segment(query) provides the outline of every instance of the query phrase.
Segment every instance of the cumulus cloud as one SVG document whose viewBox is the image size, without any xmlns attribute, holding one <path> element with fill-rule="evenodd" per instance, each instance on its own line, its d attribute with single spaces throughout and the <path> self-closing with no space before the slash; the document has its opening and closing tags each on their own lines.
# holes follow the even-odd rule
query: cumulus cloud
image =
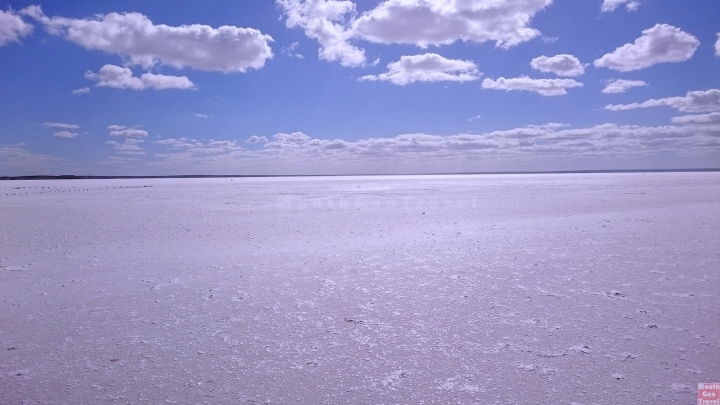
<svg viewBox="0 0 720 405">
<path fill-rule="evenodd" d="M 533 69 L 545 72 L 553 73 L 559 76 L 579 76 L 584 74 L 585 72 L 584 68 L 578 58 L 572 55 L 564 54 L 560 54 L 552 57 L 542 56 L 533 59 L 530 64 Z"/>
<path fill-rule="evenodd" d="M 154 23 L 145 15 L 138 13 L 111 13 L 84 19 L 78 19 L 46 16 L 39 6 L 30 6 L 20 12 L 31 17 L 43 24 L 49 33 L 60 36 L 89 50 L 98 50 L 122 56 L 131 64 L 148 68 L 160 63 L 178 68 L 187 67 L 200 70 L 227 72 L 244 72 L 250 69 L 261 69 L 267 60 L 273 57 L 269 43 L 273 39 L 256 29 L 231 26 L 212 27 L 198 24 L 175 26 Z"/>
<path fill-rule="evenodd" d="M 678 124 L 720 124 L 720 113 L 708 113 L 710 114 L 689 115 L 681 116 L 672 118 L 672 122 Z"/>
<path fill-rule="evenodd" d="M 80 128 L 80 126 L 79 125 L 63 123 L 51 122 L 46 122 L 40 125 L 43 126 L 41 127 L 69 130 L 75 130 Z"/>
<path fill-rule="evenodd" d="M 107 127 L 111 136 L 135 137 L 136 138 L 146 137 L 149 135 L 147 131 L 134 128 L 129 128 L 125 126 L 117 125 L 111 125 Z"/>
<path fill-rule="evenodd" d="M 720 124 L 647 126 L 606 124 L 572 129 L 565 124 L 550 123 L 476 134 L 439 135 L 420 133 L 402 134 L 394 137 L 366 138 L 354 141 L 318 139 L 305 135 L 279 134 L 272 139 L 294 140 L 290 142 L 272 142 L 257 150 L 240 150 L 233 147 L 234 142 L 215 144 L 223 148 L 211 150 L 216 141 L 204 142 L 193 140 L 166 140 L 155 142 L 166 147 L 168 151 L 156 155 L 156 165 L 169 165 L 180 169 L 214 167 L 221 173 L 227 173 L 229 168 L 247 167 L 245 172 L 272 173 L 301 173 L 398 172 L 399 167 L 415 173 L 440 168 L 444 171 L 472 171 L 489 162 L 490 167 L 496 167 L 497 162 L 511 162 L 508 167 L 517 167 L 517 162 L 542 162 L 541 167 L 547 168 L 547 160 L 565 156 L 577 159 L 604 157 L 615 158 L 673 152 L 687 156 L 700 156 L 720 152 Z"/>
<path fill-rule="evenodd" d="M 128 89 L 137 90 L 154 89 L 158 90 L 175 89 L 184 90 L 194 88 L 194 84 L 185 76 L 171 76 L 159 74 L 146 73 L 138 77 L 134 77 L 130 68 L 111 65 L 104 65 L 97 74 L 89 70 L 85 73 L 85 77 L 90 80 L 97 81 L 96 86 L 103 87 L 108 87 L 120 89 Z"/>
<path fill-rule="evenodd" d="M 77 130 L 81 128 L 79 125 L 63 123 L 53 122 L 46 122 L 40 125 L 45 128 L 51 128 L 57 130 L 53 132 L 53 136 L 61 138 L 69 139 L 78 136 Z"/>
<path fill-rule="evenodd" d="M 0 10 L 0 47 L 6 45 L 12 42 L 19 42 L 19 39 L 31 33 L 33 29 L 32 25 L 25 22 L 16 14 L 11 10 L 6 11 Z"/>
<path fill-rule="evenodd" d="M 294 132 L 289 134 L 285 133 L 279 133 L 274 135 L 273 138 L 275 142 L 286 143 L 294 143 L 292 144 L 302 143 L 306 142 L 312 139 L 312 138 L 305 134 L 301 132 Z"/>
<path fill-rule="evenodd" d="M 476 66 L 472 61 L 448 59 L 434 53 L 425 53 L 427 54 L 408 56 L 402 56 L 399 61 L 394 62 L 387 64 L 388 72 L 377 75 L 369 75 L 361 77 L 359 81 L 388 81 L 394 84 L 403 86 L 417 81 L 428 82 L 448 81 L 459 82 L 473 81 L 479 79 L 479 74 Z"/>
<path fill-rule="evenodd" d="M 659 63 L 674 63 L 686 61 L 690 59 L 699 45 L 699 40 L 692 35 L 685 32 L 676 27 L 665 24 L 658 24 L 653 27 L 642 32 L 642 36 L 635 40 L 633 44 L 626 44 L 594 61 L 595 67 L 603 67 L 624 72 L 637 70 L 649 67 Z"/>
<path fill-rule="evenodd" d="M 212 141 L 208 143 L 208 146 L 212 147 L 223 148 L 235 147 L 236 145 L 234 141 Z"/>
<path fill-rule="evenodd" d="M 632 80 L 617 79 L 610 81 L 602 91 L 602 93 L 610 94 L 619 93 L 623 93 L 627 90 L 631 88 L 636 87 L 648 86 L 648 84 L 641 80 Z"/>
<path fill-rule="evenodd" d="M 387 44 L 394 43 L 412 44 L 424 48 L 430 45 L 447 45 L 459 40 L 481 43 L 489 41 L 495 42 L 496 46 L 506 48 L 528 41 L 540 35 L 539 31 L 528 26 L 533 16 L 551 4 L 553 0 L 500 0 L 483 2 L 462 0 L 386 0 L 373 9 L 357 18 L 353 23 L 353 30 L 356 35 L 370 42 Z"/>
<path fill-rule="evenodd" d="M 125 155 L 144 155 L 146 154 L 143 148 L 138 145 L 145 141 L 138 139 L 124 139 L 123 142 L 112 141 L 107 141 L 106 143 L 113 146 L 113 148 L 118 154 Z"/>
<path fill-rule="evenodd" d="M 163 139 L 153 142 L 156 144 L 164 145 L 171 148 L 176 149 L 186 149 L 198 147 L 202 147 L 204 145 L 197 140 L 181 137 L 183 138 L 173 138 Z"/>
<path fill-rule="evenodd" d="M 622 104 L 610 105 L 605 106 L 605 109 L 613 111 L 619 111 L 636 109 L 640 108 L 663 107 L 671 107 L 683 112 L 696 112 L 715 111 L 720 110 L 720 89 L 711 89 L 706 91 L 693 91 L 689 92 L 683 97 L 670 97 L 659 99 L 651 99 L 641 103 Z"/>
<path fill-rule="evenodd" d="M 277 4 L 281 7 L 286 17 L 286 27 L 291 28 L 298 27 L 303 29 L 307 37 L 317 40 L 320 45 L 319 56 L 320 60 L 337 61 L 347 67 L 353 67 L 365 65 L 366 61 L 365 51 L 352 45 L 349 41 L 353 34 L 346 23 L 346 16 L 352 17 L 356 12 L 354 3 L 350 1 L 326 0 L 277 0 Z"/>
<path fill-rule="evenodd" d="M 507 78 L 501 77 L 495 80 L 491 79 L 484 79 L 481 86 L 486 89 L 513 91 L 530 91 L 538 93 L 544 96 L 558 96 L 567 94 L 567 88 L 583 87 L 583 84 L 572 79 L 534 79 L 526 76 L 522 76 L 517 78 Z"/>
<path fill-rule="evenodd" d="M 251 143 L 266 143 L 269 141 L 268 140 L 265 136 L 261 136 L 253 135 L 248 138 L 246 142 Z"/>
<path fill-rule="evenodd" d="M 625 5 L 628 11 L 635 11 L 639 6 L 641 2 L 634 0 L 603 0 L 603 3 L 601 7 L 601 12 L 611 12 L 616 10 L 620 6 Z"/>
<path fill-rule="evenodd" d="M 339 139 L 335 139 L 335 140 L 324 143 L 322 142 L 317 143 L 325 149 L 342 149 L 347 148 L 352 144 L 350 143 Z"/>
<path fill-rule="evenodd" d="M 375 43 L 388 44 L 397 43 L 414 45 L 423 48 L 433 45 L 446 45 L 459 41 L 482 43 L 490 41 L 499 47 L 508 48 L 530 40 L 540 35 L 539 31 L 529 26 L 531 19 L 539 12 L 551 4 L 554 0 L 497 0 L 486 2 L 459 0 L 385 0 L 376 7 L 358 16 L 355 3 L 348 0 L 276 0 L 286 17 L 287 28 L 301 27 L 307 36 L 316 40 L 320 43 L 319 56 L 321 60 L 338 61 L 344 66 L 366 66 L 365 51 L 352 44 L 350 40 L 363 40 Z M 286 53 L 293 55 L 293 45 Z"/>
<path fill-rule="evenodd" d="M 88 94 L 91 92 L 90 88 L 86 87 L 81 88 L 77 89 L 76 89 L 72 91 L 71 92 L 72 95 L 77 95 Z"/>
<path fill-rule="evenodd" d="M 182 138 L 171 138 L 159 140 L 153 143 L 163 145 L 175 151 L 176 154 L 187 157 L 210 156 L 226 153 L 238 152 L 243 149 L 237 145 L 236 141 L 228 141 L 212 140 L 204 142 L 196 139 Z"/>
</svg>

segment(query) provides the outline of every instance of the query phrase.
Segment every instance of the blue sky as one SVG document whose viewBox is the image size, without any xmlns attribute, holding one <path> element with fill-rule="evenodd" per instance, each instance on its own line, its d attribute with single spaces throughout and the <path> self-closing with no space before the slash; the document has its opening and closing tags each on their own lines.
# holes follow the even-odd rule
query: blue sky
<svg viewBox="0 0 720 405">
<path fill-rule="evenodd" d="M 46 2 L 0 0 L 0 175 L 60 174 L 129 175 L 199 174 L 329 174 L 720 167 L 720 4 L 715 1 L 645 0 L 419 0 L 357 1 L 243 0 L 203 2 L 92 1 Z"/>
</svg>

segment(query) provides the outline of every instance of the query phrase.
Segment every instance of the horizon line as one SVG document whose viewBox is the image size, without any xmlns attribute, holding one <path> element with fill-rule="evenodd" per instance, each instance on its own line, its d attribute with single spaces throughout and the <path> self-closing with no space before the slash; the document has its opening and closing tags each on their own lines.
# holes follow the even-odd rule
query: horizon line
<svg viewBox="0 0 720 405">
<path fill-rule="evenodd" d="M 159 175 L 67 175 L 32 175 L 10 176 L 0 176 L 0 180 L 65 180 L 96 179 L 152 179 L 175 178 L 251 178 L 274 177 L 351 177 L 374 176 L 429 176 L 434 175 L 438 176 L 451 175 L 488 175 L 511 174 L 591 174 L 614 173 L 647 173 L 670 172 L 720 172 L 720 168 L 687 168 L 683 169 L 614 169 L 580 170 L 534 171 L 494 171 L 472 172 L 448 172 L 426 173 L 389 173 L 375 174 L 371 173 L 361 174 L 256 174 L 221 174 L 217 175 L 205 174 Z"/>
</svg>

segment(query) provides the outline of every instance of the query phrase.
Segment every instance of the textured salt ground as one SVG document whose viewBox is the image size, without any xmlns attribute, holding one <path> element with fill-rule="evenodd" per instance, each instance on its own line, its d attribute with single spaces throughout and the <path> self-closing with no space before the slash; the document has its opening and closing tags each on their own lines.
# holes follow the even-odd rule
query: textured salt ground
<svg viewBox="0 0 720 405">
<path fill-rule="evenodd" d="M 694 404 L 697 383 L 720 380 L 720 174 L 716 173 L 381 177 L 348 178 L 54 181 L 0 182 L 0 404 L 122 403 L 483 404 L 534 403 L 559 404 Z"/>
</svg>

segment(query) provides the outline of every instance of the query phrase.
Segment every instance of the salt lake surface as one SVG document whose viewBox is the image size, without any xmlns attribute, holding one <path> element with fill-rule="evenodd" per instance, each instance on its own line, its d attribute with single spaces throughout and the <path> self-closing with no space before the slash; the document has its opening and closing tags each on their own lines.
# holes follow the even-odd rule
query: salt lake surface
<svg viewBox="0 0 720 405">
<path fill-rule="evenodd" d="M 5 404 L 165 404 L 515 404 L 694 404 L 697 383 L 720 381 L 720 173 L 660 173 L 652 174 L 604 174 L 130 180 L 0 181 L 0 403 Z"/>
</svg>

